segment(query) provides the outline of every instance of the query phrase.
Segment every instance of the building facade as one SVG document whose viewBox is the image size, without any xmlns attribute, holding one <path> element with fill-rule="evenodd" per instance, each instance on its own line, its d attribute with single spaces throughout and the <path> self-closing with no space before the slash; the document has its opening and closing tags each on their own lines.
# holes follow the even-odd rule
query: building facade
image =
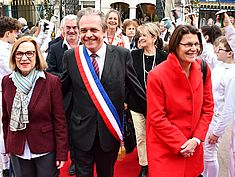
<svg viewBox="0 0 235 177">
<path fill-rule="evenodd" d="M 111 8 L 113 8 L 119 11 L 121 15 L 122 20 L 127 18 L 134 19 L 138 19 L 140 22 L 145 21 L 156 21 L 161 19 L 164 17 L 171 17 L 171 10 L 175 8 L 182 17 L 184 13 L 184 5 L 191 3 L 192 5 L 192 11 L 196 11 L 199 15 L 201 23 L 209 18 L 215 19 L 215 13 L 221 9 L 226 9 L 230 15 L 235 16 L 235 0 L 0 0 L 0 15 L 11 16 L 15 18 L 23 17 L 27 19 L 29 27 L 35 24 L 41 19 L 45 18 L 50 19 L 51 15 L 55 14 L 59 16 L 59 19 L 61 19 L 67 14 L 75 14 L 81 9 L 88 7 L 93 7 L 102 11 L 105 13 Z"/>
</svg>

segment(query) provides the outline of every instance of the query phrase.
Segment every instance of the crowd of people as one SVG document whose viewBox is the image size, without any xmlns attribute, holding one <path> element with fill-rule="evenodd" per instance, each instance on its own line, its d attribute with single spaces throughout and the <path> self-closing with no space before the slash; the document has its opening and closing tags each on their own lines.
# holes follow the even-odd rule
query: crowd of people
<svg viewBox="0 0 235 177">
<path fill-rule="evenodd" d="M 98 177 L 113 177 L 115 164 L 120 150 L 123 146 L 123 119 L 124 109 L 129 109 L 131 113 L 135 130 L 139 165 L 142 166 L 138 177 L 219 177 L 219 159 L 220 141 L 226 146 L 229 155 L 222 157 L 229 161 L 222 167 L 227 169 L 227 177 L 235 177 L 235 138 L 233 129 L 226 129 L 230 123 L 235 128 L 235 93 L 235 34 L 234 21 L 225 12 L 216 19 L 223 18 L 223 24 L 215 23 L 208 19 L 208 25 L 197 28 L 195 14 L 185 14 L 184 20 L 180 21 L 176 12 L 172 11 L 173 20 L 169 17 L 165 17 L 159 22 L 148 22 L 140 24 L 136 19 L 125 19 L 122 23 L 119 11 L 112 9 L 106 14 L 92 8 L 86 8 L 79 11 L 76 15 L 72 14 L 67 15 L 61 20 L 59 32 L 54 39 L 51 38 L 58 17 L 52 16 L 51 21 L 43 20 L 32 29 L 28 28 L 26 19 L 22 18 L 0 17 L 0 44 L 2 52 L 0 54 L 0 79 L 1 83 L 0 92 L 0 114 L 1 120 L 0 143 L 0 155 L 3 166 L 3 177 L 58 177 L 70 152 L 71 163 L 67 174 L 79 177 L 94 177 L 94 164 Z M 232 135 L 227 142 L 223 142 L 223 136 L 227 130 Z"/>
</svg>

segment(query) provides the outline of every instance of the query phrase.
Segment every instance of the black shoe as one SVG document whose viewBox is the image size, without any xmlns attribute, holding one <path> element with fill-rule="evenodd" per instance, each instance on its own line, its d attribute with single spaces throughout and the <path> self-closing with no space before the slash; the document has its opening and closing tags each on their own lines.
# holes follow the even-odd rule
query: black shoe
<svg viewBox="0 0 235 177">
<path fill-rule="evenodd" d="M 139 176 L 140 177 L 147 177 L 148 170 L 148 166 L 142 166 L 141 169 Z"/>
<path fill-rule="evenodd" d="M 3 177 L 9 177 L 9 169 L 4 169 L 2 172 Z"/>
<path fill-rule="evenodd" d="M 74 163 L 70 163 L 72 164 L 70 165 L 68 170 L 68 174 L 72 176 L 76 174 L 75 168 L 75 164 Z"/>
</svg>

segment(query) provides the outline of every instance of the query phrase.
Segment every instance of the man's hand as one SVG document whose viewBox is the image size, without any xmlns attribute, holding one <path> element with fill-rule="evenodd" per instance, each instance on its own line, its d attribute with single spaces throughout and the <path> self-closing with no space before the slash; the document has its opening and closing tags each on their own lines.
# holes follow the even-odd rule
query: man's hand
<svg viewBox="0 0 235 177">
<path fill-rule="evenodd" d="M 59 169 L 63 167 L 65 163 L 64 161 L 56 161 L 57 170 L 58 169 Z"/>
</svg>

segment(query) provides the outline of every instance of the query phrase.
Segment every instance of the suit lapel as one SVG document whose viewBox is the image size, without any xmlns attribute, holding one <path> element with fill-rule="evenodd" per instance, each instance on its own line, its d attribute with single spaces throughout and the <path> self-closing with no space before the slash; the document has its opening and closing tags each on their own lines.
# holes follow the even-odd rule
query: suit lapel
<svg viewBox="0 0 235 177">
<path fill-rule="evenodd" d="M 39 78 L 36 82 L 33 92 L 33 93 L 30 100 L 29 107 L 29 112 L 33 111 L 32 110 L 35 106 L 37 102 L 41 92 L 42 92 L 43 87 L 45 84 L 46 80 L 42 78 Z"/>
<path fill-rule="evenodd" d="M 109 77 L 110 74 L 109 74 L 111 71 L 111 69 L 115 60 L 116 55 L 112 46 L 111 45 L 107 45 L 105 59 L 104 66 L 101 78 L 101 83 L 103 84 L 105 80 Z"/>
<path fill-rule="evenodd" d="M 14 103 L 13 102 L 16 92 L 16 88 L 12 80 L 13 79 L 9 79 L 8 83 L 9 81 L 9 86 L 8 90 L 12 90 L 7 93 L 11 94 L 8 96 L 10 97 L 6 99 L 11 99 L 10 102 L 10 103 Z M 8 84 L 7 85 L 8 87 Z"/>
</svg>

